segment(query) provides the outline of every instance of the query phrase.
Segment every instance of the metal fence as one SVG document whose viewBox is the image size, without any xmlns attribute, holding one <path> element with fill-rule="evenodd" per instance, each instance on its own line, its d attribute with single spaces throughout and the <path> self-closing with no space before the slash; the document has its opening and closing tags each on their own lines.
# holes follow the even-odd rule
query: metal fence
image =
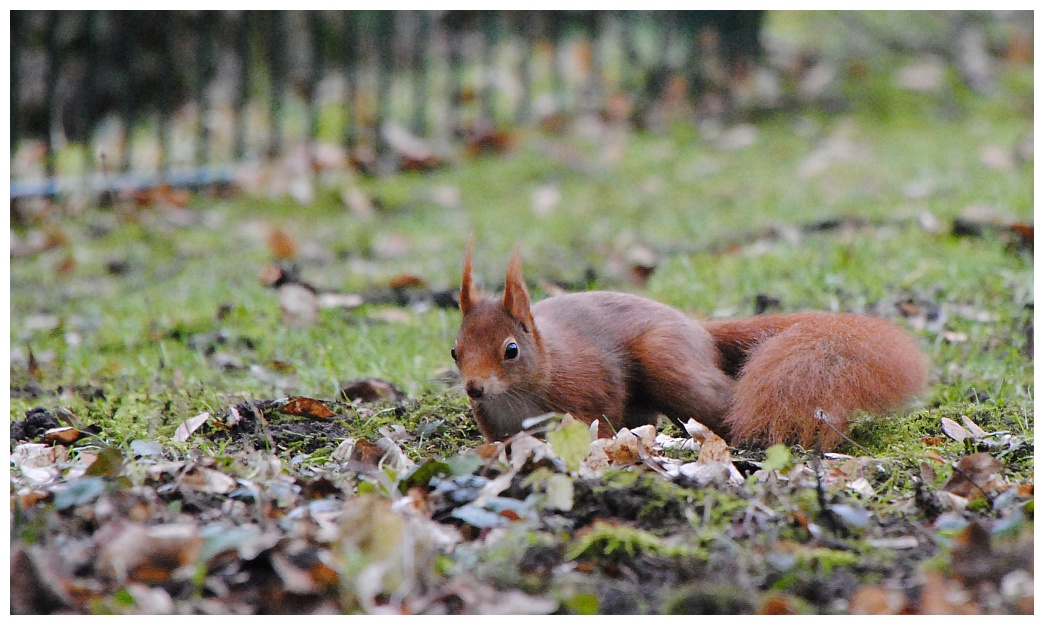
<svg viewBox="0 0 1044 625">
<path fill-rule="evenodd" d="M 340 163 L 378 172 L 403 166 L 402 148 L 415 137 L 438 149 L 480 139 L 484 133 L 585 113 L 630 115 L 640 124 L 642 109 L 672 89 L 688 100 L 723 89 L 734 73 L 745 71 L 760 54 L 761 11 L 560 12 L 428 11 L 269 12 L 15 11 L 11 14 L 11 112 L 12 196 L 61 193 L 61 178 L 101 177 L 104 186 L 124 174 L 189 185 L 223 178 L 230 164 L 277 157 L 303 145 L 318 164 Z M 626 106 L 613 108 L 613 97 L 626 99 Z"/>
</svg>

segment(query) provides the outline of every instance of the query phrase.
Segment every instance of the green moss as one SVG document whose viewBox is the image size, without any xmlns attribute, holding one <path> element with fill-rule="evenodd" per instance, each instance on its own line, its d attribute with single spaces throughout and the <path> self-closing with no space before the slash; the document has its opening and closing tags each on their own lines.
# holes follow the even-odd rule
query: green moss
<svg viewBox="0 0 1044 625">
<path fill-rule="evenodd" d="M 596 521 L 593 525 L 579 532 L 570 545 L 565 556 L 569 560 L 582 559 L 627 561 L 642 555 L 674 557 L 706 557 L 706 551 L 689 544 L 670 543 L 650 532 L 626 525 Z"/>
</svg>

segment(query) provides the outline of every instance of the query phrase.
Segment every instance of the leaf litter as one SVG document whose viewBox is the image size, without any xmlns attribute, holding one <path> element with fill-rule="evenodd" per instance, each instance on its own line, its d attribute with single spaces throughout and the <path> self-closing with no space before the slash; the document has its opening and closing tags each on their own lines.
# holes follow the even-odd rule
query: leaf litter
<svg viewBox="0 0 1044 625">
<path fill-rule="evenodd" d="M 328 426 L 366 406 L 293 397 L 244 403 L 188 419 L 169 445 L 134 441 L 129 456 L 109 447 L 90 452 L 79 444 L 12 442 L 13 563 L 18 563 L 12 612 L 247 613 L 533 613 L 607 611 L 629 605 L 629 611 L 711 610 L 899 613 L 1024 611 L 1032 602 L 1032 561 L 1020 550 L 1031 537 L 1032 487 L 1006 480 L 1003 462 L 985 452 L 962 457 L 946 484 L 921 483 L 939 507 L 931 512 L 907 493 L 891 494 L 886 483 L 903 469 L 891 461 L 837 454 L 807 454 L 776 445 L 757 460 L 738 456 L 703 425 L 691 421 L 680 438 L 649 427 L 621 430 L 611 439 L 594 438 L 590 427 L 567 416 L 543 422 L 545 440 L 525 433 L 446 458 L 411 459 L 403 447 L 417 435 L 398 424 L 386 426 L 376 441 L 323 431 L 341 445 L 323 460 L 284 463 L 258 431 L 278 439 L 277 416 L 308 427 Z M 218 440 L 237 429 L 245 434 L 223 454 L 207 455 L 177 445 L 179 438 Z M 941 570 L 917 565 L 941 557 L 947 563 Z M 714 592 L 699 589 L 708 575 L 717 580 Z"/>
</svg>

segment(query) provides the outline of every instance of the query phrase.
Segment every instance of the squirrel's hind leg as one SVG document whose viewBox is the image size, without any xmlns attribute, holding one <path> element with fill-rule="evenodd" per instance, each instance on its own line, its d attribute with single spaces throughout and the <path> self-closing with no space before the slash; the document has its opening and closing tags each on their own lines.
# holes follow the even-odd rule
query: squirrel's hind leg
<svg viewBox="0 0 1044 625">
<path fill-rule="evenodd" d="M 643 333 L 630 350 L 637 372 L 635 379 L 640 381 L 632 393 L 634 407 L 628 410 L 627 425 L 641 417 L 650 422 L 648 413 L 661 413 L 680 425 L 693 418 L 727 439 L 728 431 L 724 418 L 731 404 L 733 380 L 720 370 L 714 357 L 715 349 L 712 338 L 699 324 L 693 322 L 684 324 L 665 324 Z"/>
</svg>

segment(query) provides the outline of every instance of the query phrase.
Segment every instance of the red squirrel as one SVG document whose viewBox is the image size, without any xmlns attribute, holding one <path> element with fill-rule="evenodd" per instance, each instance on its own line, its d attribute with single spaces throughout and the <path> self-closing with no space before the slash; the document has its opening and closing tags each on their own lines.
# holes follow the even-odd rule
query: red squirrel
<svg viewBox="0 0 1044 625">
<path fill-rule="evenodd" d="M 599 436 L 610 437 L 616 429 L 654 423 L 660 413 L 681 425 L 693 417 L 734 445 L 788 443 L 828 450 L 839 444 L 854 411 L 879 413 L 895 409 L 925 389 L 928 363 L 913 337 L 885 319 L 859 315 L 812 312 L 762 315 L 743 319 L 700 322 L 665 304 L 631 294 L 597 291 L 552 296 L 531 306 L 517 248 L 509 261 L 503 298 L 486 297 L 472 285 L 472 245 L 468 243 L 458 303 L 464 318 L 451 353 L 458 367 L 480 429 L 488 442 L 504 439 L 522 430 L 522 420 L 549 412 L 568 413 L 587 424 L 598 420 Z M 821 408 L 831 428 L 814 415 Z"/>
</svg>

